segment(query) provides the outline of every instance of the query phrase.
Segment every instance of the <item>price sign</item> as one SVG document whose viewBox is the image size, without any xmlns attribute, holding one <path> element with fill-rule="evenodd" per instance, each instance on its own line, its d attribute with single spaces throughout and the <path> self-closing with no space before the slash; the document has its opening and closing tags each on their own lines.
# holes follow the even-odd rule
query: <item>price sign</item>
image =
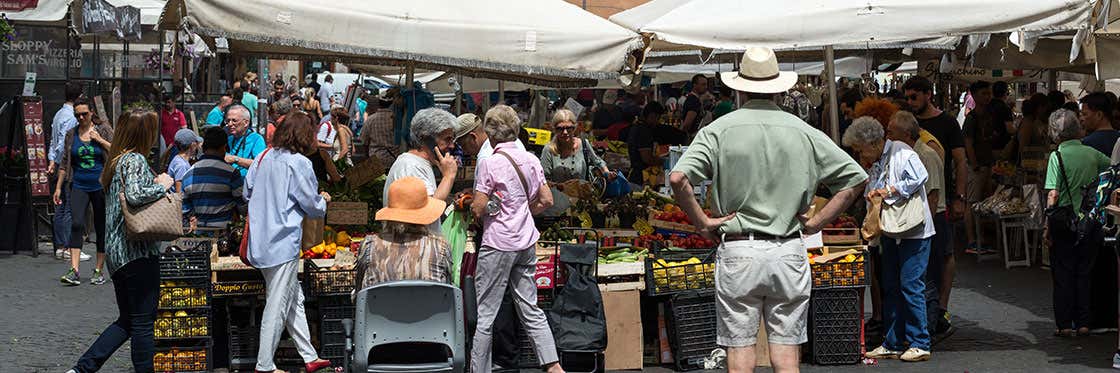
<svg viewBox="0 0 1120 373">
<path fill-rule="evenodd" d="M 51 191 L 47 173 L 48 164 L 46 144 L 43 126 L 43 112 L 41 100 L 31 101 L 23 101 L 23 113 L 26 142 L 26 153 L 29 169 L 29 180 L 33 196 L 49 196 Z"/>
</svg>

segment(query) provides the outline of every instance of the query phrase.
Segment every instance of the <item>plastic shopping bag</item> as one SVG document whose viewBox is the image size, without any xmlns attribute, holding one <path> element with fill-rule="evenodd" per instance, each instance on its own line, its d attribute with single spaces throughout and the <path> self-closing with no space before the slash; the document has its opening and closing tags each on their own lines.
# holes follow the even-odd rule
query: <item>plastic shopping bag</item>
<svg viewBox="0 0 1120 373">
<path fill-rule="evenodd" d="M 449 244 L 449 253 L 452 262 L 449 274 L 454 285 L 457 286 L 460 284 L 460 272 L 467 236 L 466 228 L 468 224 L 465 216 L 465 212 L 458 210 L 453 210 L 442 223 L 442 228 Z"/>
</svg>

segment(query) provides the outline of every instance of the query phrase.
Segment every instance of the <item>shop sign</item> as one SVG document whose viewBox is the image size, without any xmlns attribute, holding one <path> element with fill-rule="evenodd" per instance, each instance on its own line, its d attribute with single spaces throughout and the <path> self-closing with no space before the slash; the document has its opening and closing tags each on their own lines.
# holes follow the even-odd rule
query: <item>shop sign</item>
<svg viewBox="0 0 1120 373">
<path fill-rule="evenodd" d="M 1022 81 L 1043 81 L 1046 70 L 997 69 L 987 69 L 965 66 L 955 65 L 943 71 L 940 60 L 932 59 L 920 62 L 919 74 L 931 80 L 942 80 L 956 82 L 995 81 L 1013 82 Z"/>
<path fill-rule="evenodd" d="M 39 27 L 28 26 L 21 28 L 21 37 L 15 40 L 0 39 L 0 76 L 7 78 L 25 78 L 25 72 L 37 72 L 37 79 L 58 79 L 66 76 L 67 58 L 70 58 L 70 68 L 78 68 L 82 66 L 81 51 L 76 44 L 70 49 L 66 49 L 65 28 Z"/>
<path fill-rule="evenodd" d="M 36 8 L 38 5 L 38 0 L 0 0 L 0 11 L 9 12 L 17 12 Z"/>
<path fill-rule="evenodd" d="M 47 172 L 48 162 L 46 155 L 45 136 L 43 128 L 43 109 L 41 100 L 25 100 L 22 107 L 23 113 L 27 155 L 29 170 L 29 180 L 33 196 L 50 196 L 50 189 Z"/>
<path fill-rule="evenodd" d="M 140 9 L 132 6 L 116 7 L 118 29 L 117 30 L 118 37 L 124 40 L 139 41 L 141 36 Z"/>
<path fill-rule="evenodd" d="M 82 3 L 82 20 L 83 32 L 87 34 L 110 33 L 116 33 L 118 29 L 118 15 L 115 7 L 110 4 L 105 0 L 87 0 Z"/>
</svg>

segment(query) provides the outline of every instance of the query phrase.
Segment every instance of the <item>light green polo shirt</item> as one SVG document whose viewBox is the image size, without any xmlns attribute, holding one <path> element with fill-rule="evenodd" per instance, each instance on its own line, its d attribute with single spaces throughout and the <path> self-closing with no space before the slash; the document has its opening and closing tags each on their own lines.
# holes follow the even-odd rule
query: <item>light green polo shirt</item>
<svg viewBox="0 0 1120 373">
<path fill-rule="evenodd" d="M 867 179 L 867 174 L 855 161 L 822 132 L 811 127 L 797 117 L 782 110 L 774 103 L 764 100 L 752 100 L 741 109 L 727 114 L 701 129 L 672 171 L 684 173 L 693 184 L 712 179 L 713 210 L 721 216 L 735 211 L 737 216 L 723 225 L 721 232 L 732 235 L 754 232 L 778 236 L 793 236 L 803 228 L 797 216 L 807 210 L 819 185 L 824 185 L 834 192 L 856 187 Z"/>
<path fill-rule="evenodd" d="M 1072 206 L 1077 207 L 1081 206 L 1083 187 L 1094 179 L 1110 165 L 1110 159 L 1100 152 L 1093 148 L 1082 144 L 1081 140 L 1068 140 L 1060 144 L 1057 151 L 1051 153 L 1047 169 L 1044 188 L 1048 190 L 1059 190 L 1058 206 Z M 1059 171 L 1058 153 L 1060 151 L 1068 184 L 1063 183 L 1062 175 Z M 1069 191 L 1062 190 L 1070 187 Z"/>
</svg>

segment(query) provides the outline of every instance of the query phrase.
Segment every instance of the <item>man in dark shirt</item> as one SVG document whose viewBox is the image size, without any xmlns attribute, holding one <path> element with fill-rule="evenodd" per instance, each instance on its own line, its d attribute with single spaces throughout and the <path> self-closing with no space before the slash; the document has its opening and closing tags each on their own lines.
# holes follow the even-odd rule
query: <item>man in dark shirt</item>
<svg viewBox="0 0 1120 373">
<path fill-rule="evenodd" d="M 1086 132 L 1086 136 L 1082 139 L 1082 143 L 1099 151 L 1107 156 L 1111 156 L 1116 142 L 1120 136 L 1120 132 L 1113 129 L 1111 121 L 1111 114 L 1113 110 L 1113 104 L 1104 93 L 1096 92 L 1088 95 L 1081 99 L 1080 121 Z"/>
<path fill-rule="evenodd" d="M 617 104 L 618 92 L 614 89 L 609 89 L 603 92 L 601 103 L 595 110 L 592 118 L 592 134 L 598 137 L 607 137 L 609 132 L 611 132 L 611 127 L 619 124 L 623 122 L 623 113 L 621 109 Z"/>
<path fill-rule="evenodd" d="M 993 92 L 991 84 L 985 81 L 978 81 L 970 84 L 969 91 L 975 101 L 976 106 L 966 117 L 963 129 L 965 140 L 965 146 L 971 172 L 966 193 L 966 199 L 970 204 L 979 202 L 988 196 L 991 176 L 991 169 L 995 162 L 998 143 L 998 129 L 1004 125 L 994 116 L 992 100 Z M 966 253 L 977 254 L 988 254 L 995 251 L 991 249 L 982 247 L 978 244 L 973 222 L 973 216 L 970 209 L 965 211 L 965 229 L 968 241 Z"/>
<path fill-rule="evenodd" d="M 943 195 L 952 202 L 951 209 L 954 216 L 960 216 L 967 209 L 962 192 L 966 190 L 967 172 L 967 157 L 964 147 L 963 135 L 956 119 L 933 106 L 932 102 L 933 92 L 933 85 L 926 77 L 916 76 L 905 81 L 903 88 L 907 104 L 918 119 L 919 126 L 932 134 L 946 148 L 944 167 L 946 191 Z M 930 254 L 931 261 L 938 257 L 942 258 L 943 262 L 941 267 L 939 293 L 938 299 L 946 317 L 939 319 L 939 325 L 930 325 L 929 329 L 935 341 L 942 339 L 953 331 L 948 316 L 948 306 L 956 265 L 953 248 L 949 247 L 943 252 Z M 951 236 L 945 239 L 953 243 Z"/>
<path fill-rule="evenodd" d="M 655 148 L 657 126 L 659 126 L 660 118 L 665 112 L 664 106 L 656 102 L 649 102 L 643 110 L 639 123 L 631 128 L 627 141 L 629 158 L 631 163 L 629 178 L 629 182 L 641 185 L 644 184 L 642 171 L 649 167 L 658 165 L 658 160 Z"/>
<path fill-rule="evenodd" d="M 311 74 L 310 76 L 310 80 L 311 81 L 307 82 L 307 86 L 313 89 L 315 93 L 315 97 L 318 97 L 318 93 L 321 87 L 321 85 L 317 80 L 317 74 Z M 310 97 L 307 99 L 311 99 Z"/>
<path fill-rule="evenodd" d="M 1011 141 L 1015 132 L 1013 112 L 1008 103 L 1009 88 L 1007 82 L 999 81 L 992 84 L 992 99 L 989 105 L 989 111 L 993 121 L 993 130 L 992 149 L 997 152 L 997 158 L 1004 159 L 1009 155 L 1008 145 Z"/>
<path fill-rule="evenodd" d="M 691 81 L 692 89 L 686 96 L 685 101 L 682 107 L 684 118 L 683 116 L 681 129 L 690 135 L 695 134 L 704 115 L 704 111 L 701 96 L 707 92 L 708 88 L 708 79 L 702 74 L 698 74 L 693 76 Z"/>
</svg>

